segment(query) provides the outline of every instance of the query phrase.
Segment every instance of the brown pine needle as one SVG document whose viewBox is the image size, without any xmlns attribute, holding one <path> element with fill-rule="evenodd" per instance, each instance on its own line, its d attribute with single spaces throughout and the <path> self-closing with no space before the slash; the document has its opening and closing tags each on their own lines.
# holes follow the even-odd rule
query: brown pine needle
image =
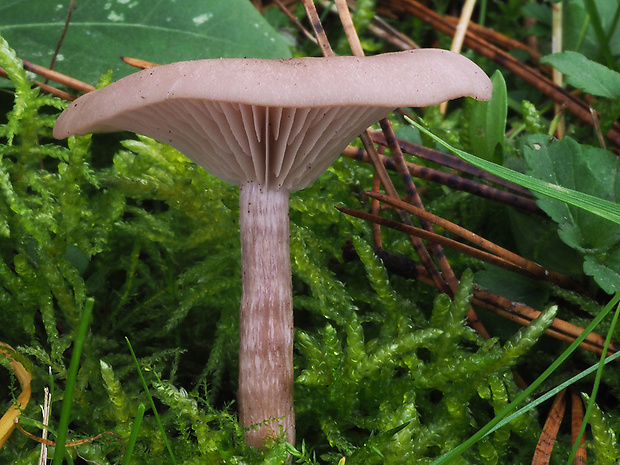
<svg viewBox="0 0 620 465">
<path fill-rule="evenodd" d="M 507 270 L 533 277 L 532 273 L 501 257 L 480 250 L 432 232 L 422 229 L 361 211 L 351 209 L 344 207 L 335 207 L 340 211 L 346 214 L 391 228 L 422 239 L 445 246 L 449 247 L 460 252 Z M 369 196 L 371 192 L 366 192 Z"/>
<path fill-rule="evenodd" d="M 411 175 L 419 178 L 424 179 L 488 199 L 504 203 L 532 213 L 541 214 L 541 210 L 537 206 L 534 200 L 523 196 L 502 190 L 461 177 L 455 174 L 448 173 L 430 168 L 407 162 L 406 165 Z M 356 160 L 375 165 L 368 153 L 355 147 L 349 146 L 343 151 L 342 155 Z M 381 155 L 377 155 L 379 163 L 383 165 L 384 169 L 397 170 L 395 162 L 393 158 Z"/>
<path fill-rule="evenodd" d="M 468 29 L 475 35 L 505 50 L 512 50 L 517 49 L 526 51 L 530 55 L 531 59 L 534 63 L 537 63 L 541 57 L 539 52 L 531 47 L 505 35 L 490 28 L 479 25 L 473 22 L 469 22 Z M 454 25 L 458 24 L 459 18 L 454 16 L 443 16 L 444 20 Z"/>
<path fill-rule="evenodd" d="M 65 447 L 73 447 L 92 442 L 106 435 L 111 435 L 122 441 L 121 436 L 117 434 L 110 431 L 106 431 L 93 437 L 83 439 L 69 442 L 65 443 Z M 56 446 L 56 442 L 40 437 L 36 436 L 23 429 L 23 427 L 17 422 L 16 426 L 18 430 L 31 439 L 39 443 L 44 444 L 50 446 Z"/>
<path fill-rule="evenodd" d="M 507 52 L 475 35 L 470 29 L 466 34 L 465 45 L 469 47 L 476 52 L 494 61 L 537 89 L 548 97 L 559 103 L 585 123 L 592 125 L 592 120 L 588 104 L 581 100 L 564 89 L 555 85 L 551 79 L 541 74 L 538 70 L 524 64 Z M 389 7 L 395 12 L 402 12 L 411 14 L 430 24 L 440 32 L 452 36 L 455 30 L 455 25 L 419 2 L 412 0 L 392 0 Z M 617 146 L 620 146 L 620 124 L 615 123 L 605 136 Z"/>
<path fill-rule="evenodd" d="M 45 78 L 66 86 L 81 92 L 90 92 L 96 89 L 95 87 L 61 73 L 52 70 L 25 60 L 24 59 L 23 64 L 25 69 Z"/>
<path fill-rule="evenodd" d="M 571 432 L 572 444 L 574 444 L 582 424 L 584 417 L 584 409 L 582 400 L 577 391 L 573 389 L 570 390 L 571 396 Z M 573 465 L 587 465 L 587 451 L 584 444 L 585 440 L 584 436 L 581 436 L 580 445 L 577 450 L 573 461 Z"/>
<path fill-rule="evenodd" d="M 540 436 L 531 465 L 548 465 L 550 457 L 565 410 L 566 405 L 565 396 L 566 390 L 562 390 L 556 396 Z"/>
<path fill-rule="evenodd" d="M 435 283 L 436 287 L 445 293 L 451 294 L 451 290 L 434 264 L 430 255 L 423 242 L 416 235 L 408 235 L 414 249 Z M 398 194 L 382 163 L 380 162 L 378 153 L 367 131 L 366 131 L 359 136 L 368 154 L 369 154 L 376 172 L 389 195 L 398 198 Z M 333 56 L 334 54 L 319 18 L 313 0 L 303 0 L 303 3 L 324 56 Z M 348 37 L 353 51 L 359 54 L 364 54 L 354 29 L 344 27 L 350 35 Z M 339 13 L 344 23 L 352 23 L 348 8 L 341 6 Z M 406 224 L 411 224 L 409 217 L 403 213 L 401 217 L 401 221 Z"/>
<path fill-rule="evenodd" d="M 332 49 L 321 22 L 313 0 L 303 0 L 303 4 L 316 38 L 318 44 L 324 56 L 334 56 L 335 54 Z"/>
<path fill-rule="evenodd" d="M 121 60 L 127 64 L 134 67 L 141 69 L 147 69 L 159 66 L 161 65 L 154 63 L 146 61 L 141 59 L 121 56 Z"/>
<path fill-rule="evenodd" d="M 441 152 L 437 150 L 402 139 L 397 138 L 397 142 L 403 153 L 417 157 L 462 172 L 507 188 L 523 195 L 531 197 L 531 193 L 528 189 L 499 177 L 491 174 L 486 171 L 476 167 L 455 156 Z M 385 136 L 379 131 L 370 130 L 369 132 L 374 142 L 383 145 L 388 145 Z"/>
<path fill-rule="evenodd" d="M 71 19 L 72 14 L 74 10 L 75 4 L 75 0 L 71 0 L 69 5 L 68 12 L 66 17 L 64 26 L 50 62 L 49 69 L 53 69 L 58 55 L 67 32 Z M 47 79 L 45 83 L 47 85 Z"/>
<path fill-rule="evenodd" d="M 272 0 L 284 13 L 298 30 L 309 40 L 316 45 L 318 45 L 317 39 L 304 27 L 301 23 L 280 0 Z"/>
<path fill-rule="evenodd" d="M 73 101 L 76 97 L 68 93 L 46 84 L 39 81 L 32 81 L 36 86 L 40 87 L 43 92 L 48 93 L 62 99 L 69 101 Z M 5 69 L 0 68 L 0 77 L 8 78 L 7 72 L 3 70 Z"/>
<path fill-rule="evenodd" d="M 405 210 L 415 215 L 420 218 L 437 225 L 458 236 L 478 246 L 499 257 L 505 261 L 513 264 L 531 276 L 540 279 L 549 281 L 565 288 L 574 289 L 580 285 L 563 275 L 547 269 L 539 265 L 495 244 L 472 232 L 438 216 L 434 215 L 404 201 L 392 198 L 380 193 L 370 192 L 366 192 L 366 195 L 388 204 L 395 208 Z"/>
</svg>

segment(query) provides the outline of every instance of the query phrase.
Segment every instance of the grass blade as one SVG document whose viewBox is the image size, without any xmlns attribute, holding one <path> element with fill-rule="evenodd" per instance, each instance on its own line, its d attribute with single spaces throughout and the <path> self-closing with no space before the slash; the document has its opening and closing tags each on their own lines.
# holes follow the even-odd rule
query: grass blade
<svg viewBox="0 0 620 465">
<path fill-rule="evenodd" d="M 145 404 L 140 403 L 138 407 L 137 413 L 132 428 L 128 442 L 125 449 L 125 453 L 121 465 L 129 465 L 130 463 L 134 447 L 137 440 L 138 435 L 139 431 L 145 411 Z"/>
<path fill-rule="evenodd" d="M 61 414 L 57 431 L 55 451 L 53 461 L 53 465 L 61 465 L 65 454 L 65 444 L 67 436 L 72 404 L 76 381 L 80 362 L 80 358 L 86 337 L 94 304 L 94 298 L 86 300 L 83 310 L 77 334 L 74 342 L 72 355 L 68 372 L 61 410 Z M 71 463 L 73 461 L 69 458 Z"/>
<path fill-rule="evenodd" d="M 444 141 L 416 122 L 405 116 L 406 120 L 415 127 L 452 152 L 460 158 L 477 167 L 536 192 L 585 210 L 620 225 L 620 205 L 613 202 L 531 177 L 505 167 L 482 159 L 454 147 Z"/>
<path fill-rule="evenodd" d="M 620 300 L 620 293 L 617 293 L 614 297 L 607 305 L 592 321 L 584 330 L 556 360 L 526 389 L 522 392 L 492 420 L 470 438 L 455 448 L 431 463 L 431 465 L 445 465 L 454 460 L 470 447 L 499 427 L 500 423 L 520 404 L 538 388 L 579 346 L 583 341 L 605 317 Z"/>
<path fill-rule="evenodd" d="M 589 397 L 588 405 L 580 428 L 569 457 L 568 465 L 572 464 L 578 449 L 590 416 L 594 407 L 597 393 L 599 388 L 606 360 L 605 354 L 606 354 L 620 315 L 620 305 L 618 305 L 608 332 L 604 345 L 600 361 L 597 366 L 597 372 L 591 395 Z"/>
<path fill-rule="evenodd" d="M 156 422 L 161 433 L 165 444 L 171 458 L 173 465 L 178 465 L 176 460 L 170 443 L 167 437 L 165 430 L 158 413 L 149 389 L 147 384 L 144 378 L 136 356 L 132 346 L 128 338 L 126 336 L 126 340 L 133 359 L 136 365 L 138 372 L 139 377 L 145 391 L 156 420 Z"/>
</svg>

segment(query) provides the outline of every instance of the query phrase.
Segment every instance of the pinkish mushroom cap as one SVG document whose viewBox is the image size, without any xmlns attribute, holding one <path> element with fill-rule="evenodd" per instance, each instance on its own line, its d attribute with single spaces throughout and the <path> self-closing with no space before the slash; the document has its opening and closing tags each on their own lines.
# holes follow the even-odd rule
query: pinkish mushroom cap
<svg viewBox="0 0 620 465">
<path fill-rule="evenodd" d="M 291 272 L 289 251 L 288 192 L 306 187 L 325 171 L 352 138 L 399 106 L 425 106 L 466 95 L 481 99 L 491 98 L 491 82 L 481 69 L 464 57 L 447 51 L 426 49 L 367 57 L 300 58 L 285 60 L 227 59 L 184 62 L 148 69 L 120 80 L 103 89 L 84 95 L 69 106 L 57 120 L 53 135 L 59 139 L 75 134 L 127 130 L 146 135 L 170 144 L 222 180 L 239 185 L 243 293 L 240 310 L 239 405 L 240 419 L 246 430 L 246 443 L 257 447 L 283 430 L 288 441 L 295 442 L 295 425 L 293 402 L 293 318 Z"/>
<path fill-rule="evenodd" d="M 144 70 L 122 79 L 101 90 L 86 94 L 71 104 L 58 119 L 54 131 L 55 138 L 64 138 L 70 135 L 126 130 L 146 135 L 172 145 L 218 178 L 233 184 L 256 180 L 260 185 L 297 190 L 308 186 L 328 167 L 349 142 L 367 127 L 400 106 L 426 106 L 463 96 L 489 100 L 492 90 L 491 82 L 479 67 L 461 55 L 438 49 L 422 49 L 367 57 L 298 58 L 277 60 L 255 59 L 215 59 L 181 62 Z"/>
</svg>

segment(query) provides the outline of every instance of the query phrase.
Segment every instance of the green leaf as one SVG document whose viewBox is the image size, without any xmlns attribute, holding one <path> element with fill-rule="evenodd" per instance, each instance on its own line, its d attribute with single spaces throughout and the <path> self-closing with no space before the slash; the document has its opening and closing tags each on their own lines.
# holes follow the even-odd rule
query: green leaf
<svg viewBox="0 0 620 465">
<path fill-rule="evenodd" d="M 537 178 L 546 180 L 556 184 L 616 203 L 620 202 L 620 162 L 616 156 L 610 152 L 600 149 L 581 145 L 567 136 L 559 141 L 538 135 L 527 138 L 523 147 L 523 153 L 530 169 L 528 173 Z M 610 224 L 603 219 L 583 210 L 546 197 L 538 199 L 538 204 L 559 226 L 558 236 L 569 246 L 581 253 L 585 260 L 584 271 L 593 278 L 608 293 L 620 291 L 620 226 Z"/>
<path fill-rule="evenodd" d="M 545 64 L 549 64 L 567 76 L 567 83 L 592 95 L 614 99 L 620 97 L 620 73 L 617 72 L 601 64 L 588 59 L 583 55 L 579 53 L 571 51 L 564 51 L 566 52 L 557 53 L 543 57 L 540 62 Z"/>
<path fill-rule="evenodd" d="M 69 27 L 54 69 L 94 85 L 101 74 L 109 68 L 114 68 L 115 80 L 136 70 L 121 62 L 119 56 L 133 57 L 161 64 L 192 59 L 227 57 L 257 57 L 270 58 L 291 56 L 284 40 L 263 18 L 248 0 L 186 0 L 179 2 L 168 0 L 153 2 L 149 0 L 91 0 L 76 2 Z M 62 32 L 70 1 L 28 0 L 14 0 L 0 3 L 1 33 L 15 48 L 20 58 L 48 67 Z"/>
<path fill-rule="evenodd" d="M 471 164 L 510 181 L 518 184 L 531 190 L 580 208 L 620 225 L 620 206 L 616 203 L 600 198 L 531 177 L 505 167 L 481 159 L 454 147 L 439 138 L 422 126 L 409 118 L 405 117 L 408 122 L 458 156 Z"/>
<path fill-rule="evenodd" d="M 620 247 L 617 247 L 613 252 L 604 254 L 600 256 L 590 255 L 586 255 L 583 267 L 585 273 L 593 277 L 603 290 L 611 294 L 620 290 Z"/>
<path fill-rule="evenodd" d="M 486 289 L 490 291 L 514 301 L 523 303 L 533 308 L 542 308 L 548 300 L 549 292 L 546 283 L 499 268 L 488 264 L 484 269 L 475 273 L 475 282 Z"/>
<path fill-rule="evenodd" d="M 493 86 L 493 91 L 492 98 L 487 101 L 474 101 L 473 107 L 470 115 L 469 126 L 469 139 L 472 151 L 474 153 L 481 158 L 492 162 L 501 164 L 503 161 L 503 149 L 507 116 L 507 94 L 506 83 L 501 73 L 498 69 L 491 78 Z"/>
<path fill-rule="evenodd" d="M 556 270 L 562 270 L 563 275 L 581 278 L 583 273 L 583 258 L 578 252 L 570 247 L 559 237 L 557 224 L 550 219 L 545 221 L 540 218 L 512 208 L 508 213 L 511 230 L 518 250 L 521 255 L 549 269 Z M 537 308 L 534 304 L 529 306 Z"/>
</svg>

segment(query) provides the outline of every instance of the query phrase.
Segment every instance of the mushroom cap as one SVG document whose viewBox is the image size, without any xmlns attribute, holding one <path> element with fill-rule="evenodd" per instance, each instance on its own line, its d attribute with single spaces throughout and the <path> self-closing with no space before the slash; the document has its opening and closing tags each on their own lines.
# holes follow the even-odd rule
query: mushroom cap
<svg viewBox="0 0 620 465">
<path fill-rule="evenodd" d="M 491 98 L 493 84 L 477 65 L 459 54 L 437 49 L 420 49 L 365 57 L 346 56 L 318 58 L 268 59 L 212 59 L 182 62 L 143 70 L 77 99 L 60 115 L 54 128 L 55 138 L 64 138 L 71 135 L 126 130 L 142 134 L 172 145 L 219 179 L 235 184 L 256 180 L 261 185 L 296 190 L 308 186 L 328 167 L 349 142 L 367 127 L 400 106 L 426 106 L 463 96 L 484 100 Z"/>
</svg>

